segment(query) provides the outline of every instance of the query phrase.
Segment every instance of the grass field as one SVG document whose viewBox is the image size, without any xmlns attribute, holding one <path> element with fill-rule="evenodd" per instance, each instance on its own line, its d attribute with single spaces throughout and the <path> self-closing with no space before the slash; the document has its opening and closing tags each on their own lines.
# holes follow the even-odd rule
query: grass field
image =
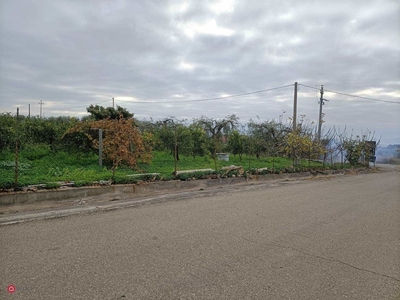
<svg viewBox="0 0 400 300">
<path fill-rule="evenodd" d="M 18 184 L 20 187 L 30 185 L 47 184 L 47 188 L 57 187 L 56 182 L 74 182 L 76 186 L 88 185 L 96 181 L 108 181 L 112 176 L 112 172 L 106 166 L 100 167 L 98 164 L 98 156 L 93 153 L 79 153 L 69 154 L 65 152 L 61 152 L 53 153 L 49 151 L 33 151 L 28 149 L 23 151 L 19 155 L 19 161 Z M 165 180 L 173 179 L 174 165 L 174 161 L 173 157 L 170 153 L 154 151 L 151 164 L 140 164 L 138 172 L 126 167 L 121 167 L 116 171 L 115 178 L 115 183 L 125 183 L 129 182 L 127 175 L 142 173 L 160 173 L 161 177 Z M 262 157 L 258 159 L 254 156 L 251 157 L 244 155 L 241 161 L 237 155 L 236 158 L 232 154 L 229 161 L 217 161 L 217 171 L 222 167 L 232 165 L 243 166 L 245 170 L 267 167 L 278 171 L 292 166 L 292 160 L 286 158 L 278 157 L 274 159 L 271 157 Z M 0 164 L 0 189 L 9 189 L 13 187 L 15 170 L 15 156 L 11 153 L 1 153 Z M 180 156 L 180 160 L 177 163 L 177 170 L 211 169 L 215 169 L 215 165 L 213 159 L 209 157 L 197 157 L 194 161 L 192 157 Z M 321 166 L 318 162 L 304 160 L 301 165 L 306 166 L 312 165 L 312 167 Z"/>
</svg>

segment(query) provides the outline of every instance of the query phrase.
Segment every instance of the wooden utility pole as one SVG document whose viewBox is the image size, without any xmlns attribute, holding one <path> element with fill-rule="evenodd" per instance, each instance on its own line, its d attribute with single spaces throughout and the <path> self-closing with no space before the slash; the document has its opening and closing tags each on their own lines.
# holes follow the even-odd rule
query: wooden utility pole
<svg viewBox="0 0 400 300">
<path fill-rule="evenodd" d="M 174 126 L 174 177 L 176 178 L 178 174 L 177 173 L 177 146 L 178 148 L 177 141 L 177 130 L 176 125 L 174 121 L 172 121 Z"/>
<path fill-rule="evenodd" d="M 298 84 L 299 83 L 295 82 L 294 87 L 294 98 L 293 115 L 293 133 L 296 134 L 297 128 L 297 96 Z M 293 147 L 292 154 L 293 159 L 294 163 L 292 164 L 295 164 L 296 156 L 296 152 L 294 148 Z"/>
<path fill-rule="evenodd" d="M 329 101 L 323 98 L 324 91 L 323 86 L 324 85 L 321 85 L 320 94 L 320 99 L 319 103 L 320 107 L 319 110 L 319 115 L 318 132 L 318 139 L 320 142 L 321 138 L 322 120 L 322 106 L 325 104 L 324 101 Z"/>
<path fill-rule="evenodd" d="M 42 107 L 44 103 L 42 100 L 39 102 L 40 106 L 40 115 L 39 115 L 41 119 L 42 117 Z"/>
<path fill-rule="evenodd" d="M 28 104 L 28 118 L 30 118 L 30 111 L 31 113 L 30 108 L 30 104 Z"/>
<path fill-rule="evenodd" d="M 112 106 L 114 109 L 114 96 L 112 99 Z"/>
<path fill-rule="evenodd" d="M 295 82 L 294 87 L 294 98 L 293 115 L 293 132 L 295 132 L 297 128 L 297 96 L 298 84 L 299 83 Z"/>
</svg>

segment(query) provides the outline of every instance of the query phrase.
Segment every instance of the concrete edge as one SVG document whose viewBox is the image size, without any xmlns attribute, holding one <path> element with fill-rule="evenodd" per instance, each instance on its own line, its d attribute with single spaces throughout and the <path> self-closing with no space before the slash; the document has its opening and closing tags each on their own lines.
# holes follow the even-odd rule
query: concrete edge
<svg viewBox="0 0 400 300">
<path fill-rule="evenodd" d="M 176 180 L 168 181 L 145 182 L 134 184 L 103 186 L 76 187 L 69 187 L 61 189 L 51 190 L 44 190 L 21 192 L 12 192 L 0 194 L 0 207 L 3 206 L 19 204 L 29 204 L 46 201 L 70 201 L 80 199 L 86 199 L 90 201 L 91 198 L 102 197 L 106 197 L 112 200 L 118 200 L 128 198 L 134 199 L 140 197 L 194 189 L 208 188 L 223 185 L 227 185 L 275 180 L 298 179 L 316 175 L 309 172 L 303 172 L 301 173 L 290 173 L 257 175 L 253 175 L 246 177 L 238 177 L 211 179 L 207 179 L 183 181 Z M 337 174 L 344 173 L 343 170 L 330 170 L 317 174 L 324 175 Z"/>
<path fill-rule="evenodd" d="M 92 201 L 88 197 L 80 203 L 76 203 L 76 198 L 72 198 L 69 200 L 75 202 L 66 206 L 43 209 L 22 211 L 17 213 L 7 214 L 0 216 L 0 226 L 5 226 L 32 221 L 67 217 L 73 215 L 88 214 L 92 213 L 109 211 L 124 208 L 129 208 L 149 204 L 160 203 L 170 201 L 190 199 L 212 195 L 217 191 L 225 192 L 230 191 L 232 192 L 246 190 L 264 186 L 265 187 L 281 185 L 290 182 L 296 182 L 300 180 L 307 180 L 315 178 L 333 178 L 338 176 L 363 174 L 370 173 L 365 169 L 360 169 L 347 172 L 343 170 L 331 170 L 312 174 L 308 172 L 298 173 L 273 174 L 252 176 L 246 179 L 242 177 L 232 178 L 185 181 L 156 182 L 139 185 L 127 185 L 103 187 L 104 189 L 97 188 L 95 194 L 99 196 L 96 199 L 100 198 L 100 202 Z M 96 186 L 89 188 L 74 188 L 75 192 L 83 193 L 88 190 L 96 190 Z M 105 190 L 107 193 L 99 193 Z M 18 193 L 21 194 L 31 194 L 29 193 Z M 51 197 L 47 199 L 55 199 Z"/>
</svg>

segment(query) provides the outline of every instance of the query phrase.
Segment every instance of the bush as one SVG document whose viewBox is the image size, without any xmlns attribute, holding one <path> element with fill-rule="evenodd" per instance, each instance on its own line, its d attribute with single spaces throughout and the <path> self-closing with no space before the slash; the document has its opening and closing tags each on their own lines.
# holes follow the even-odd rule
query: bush
<svg viewBox="0 0 400 300">
<path fill-rule="evenodd" d="M 13 189 L 14 187 L 14 181 L 3 181 L 1 182 L 0 183 L 0 190 L 6 190 Z"/>
</svg>

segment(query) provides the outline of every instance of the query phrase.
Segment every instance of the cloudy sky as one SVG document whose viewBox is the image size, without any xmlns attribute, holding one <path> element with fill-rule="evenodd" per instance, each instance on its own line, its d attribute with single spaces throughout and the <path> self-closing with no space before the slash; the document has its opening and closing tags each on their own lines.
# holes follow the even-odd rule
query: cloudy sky
<svg viewBox="0 0 400 300">
<path fill-rule="evenodd" d="M 358 134 L 369 129 L 382 139 L 381 144 L 400 143 L 400 3 L 396 0 L 264 0 L 186 0 L 118 0 L 114 1 L 46 0 L 1 0 L 0 5 L 0 113 L 15 111 L 20 106 L 20 113 L 27 116 L 29 103 L 32 115 L 39 115 L 39 101 L 43 101 L 43 115 L 47 117 L 63 115 L 82 116 L 90 104 L 112 106 L 112 96 L 117 104 L 133 112 L 138 119 L 161 119 L 171 116 L 190 120 L 201 117 L 220 118 L 235 113 L 244 124 L 251 119 L 277 119 L 282 113 L 286 119 L 293 114 L 294 82 L 298 82 L 298 114 L 315 123 L 318 119 L 319 88 L 324 85 L 324 98 L 330 100 L 323 106 L 325 127 L 346 127 Z"/>
</svg>

